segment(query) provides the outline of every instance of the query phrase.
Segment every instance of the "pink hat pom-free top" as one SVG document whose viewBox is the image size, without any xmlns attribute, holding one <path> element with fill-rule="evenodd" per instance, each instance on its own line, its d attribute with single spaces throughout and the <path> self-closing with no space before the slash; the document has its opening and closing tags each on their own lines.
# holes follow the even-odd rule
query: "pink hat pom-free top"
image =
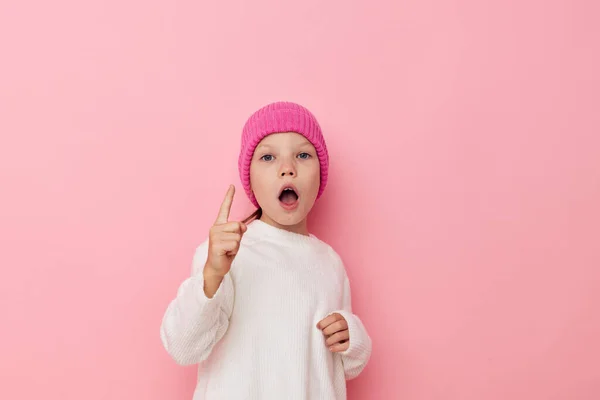
<svg viewBox="0 0 600 400">
<path fill-rule="evenodd" d="M 295 132 L 307 138 L 315 148 L 320 164 L 320 186 L 317 198 L 322 195 L 327 183 L 329 158 L 325 141 L 320 127 L 315 117 L 309 110 L 302 106 L 291 102 L 274 102 L 263 107 L 250 116 L 243 128 L 238 166 L 242 184 L 251 202 L 257 207 L 259 206 L 250 186 L 250 165 L 256 147 L 263 138 L 274 133 Z"/>
</svg>

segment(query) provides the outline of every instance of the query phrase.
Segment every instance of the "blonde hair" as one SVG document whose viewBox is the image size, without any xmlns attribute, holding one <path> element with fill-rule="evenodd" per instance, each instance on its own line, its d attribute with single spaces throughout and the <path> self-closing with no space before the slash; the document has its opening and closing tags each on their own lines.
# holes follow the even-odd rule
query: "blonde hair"
<svg viewBox="0 0 600 400">
<path fill-rule="evenodd" d="M 259 207 L 259 208 L 246 218 L 242 221 L 245 225 L 246 224 L 256 219 L 260 219 L 262 216 L 262 208 Z"/>
</svg>

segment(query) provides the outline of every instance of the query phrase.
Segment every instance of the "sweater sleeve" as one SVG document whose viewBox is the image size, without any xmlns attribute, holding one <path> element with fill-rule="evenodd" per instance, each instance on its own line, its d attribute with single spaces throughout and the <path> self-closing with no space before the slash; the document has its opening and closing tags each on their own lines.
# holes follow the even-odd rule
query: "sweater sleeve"
<svg viewBox="0 0 600 400">
<path fill-rule="evenodd" d="M 233 307 L 234 297 L 234 287 L 230 273 L 226 274 L 213 298 L 207 298 L 204 292 L 203 268 L 206 261 L 208 249 L 208 240 L 197 247 L 193 258 L 192 273 L 180 286 L 175 297 L 169 304 L 163 317 L 160 332 L 162 342 L 169 355 L 180 365 L 190 365 L 199 363 L 207 359 L 216 343 L 222 338 L 227 330 Z"/>
<path fill-rule="evenodd" d="M 348 325 L 350 347 L 345 351 L 340 353 L 342 358 L 346 380 L 350 380 L 355 378 L 360 374 L 367 364 L 370 358 L 372 349 L 372 341 L 359 317 L 352 312 L 350 284 L 347 276 L 344 271 L 343 304 L 343 309 L 333 312 L 340 314 L 346 320 Z"/>
</svg>

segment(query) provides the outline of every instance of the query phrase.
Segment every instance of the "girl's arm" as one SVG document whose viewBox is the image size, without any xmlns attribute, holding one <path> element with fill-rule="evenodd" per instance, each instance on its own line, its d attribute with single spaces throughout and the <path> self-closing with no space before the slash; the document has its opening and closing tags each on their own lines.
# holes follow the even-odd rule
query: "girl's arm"
<svg viewBox="0 0 600 400">
<path fill-rule="evenodd" d="M 346 380 L 350 380 L 356 378 L 363 370 L 370 358 L 372 347 L 372 342 L 364 326 L 358 316 L 352 313 L 351 296 L 350 286 L 348 278 L 344 270 L 343 307 L 343 309 L 335 312 L 342 316 L 347 322 L 349 334 L 349 349 L 339 353 L 342 357 Z"/>
<path fill-rule="evenodd" d="M 175 297 L 170 303 L 163 317 L 160 333 L 163 345 L 171 357 L 180 365 L 189 365 L 199 363 L 207 359 L 216 343 L 222 338 L 227 330 L 233 307 L 234 295 L 234 288 L 230 273 L 226 274 L 213 296 L 209 298 L 205 295 L 203 272 L 208 252 L 208 241 L 204 241 L 196 250 L 193 258 L 192 275 L 181 284 Z"/>
</svg>

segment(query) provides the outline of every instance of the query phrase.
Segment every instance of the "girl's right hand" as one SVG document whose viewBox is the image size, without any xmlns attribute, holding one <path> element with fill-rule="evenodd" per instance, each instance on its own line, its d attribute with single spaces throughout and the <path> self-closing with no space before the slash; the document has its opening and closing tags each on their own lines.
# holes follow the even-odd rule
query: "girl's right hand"
<svg viewBox="0 0 600 400">
<path fill-rule="evenodd" d="M 222 204 L 217 218 L 209 233 L 209 245 L 207 261 L 205 267 L 204 273 L 210 277 L 222 279 L 229 271 L 233 261 L 239 249 L 242 236 L 247 231 L 247 226 L 241 222 L 228 222 L 229 216 L 235 192 L 235 187 L 231 184 Z"/>
</svg>

